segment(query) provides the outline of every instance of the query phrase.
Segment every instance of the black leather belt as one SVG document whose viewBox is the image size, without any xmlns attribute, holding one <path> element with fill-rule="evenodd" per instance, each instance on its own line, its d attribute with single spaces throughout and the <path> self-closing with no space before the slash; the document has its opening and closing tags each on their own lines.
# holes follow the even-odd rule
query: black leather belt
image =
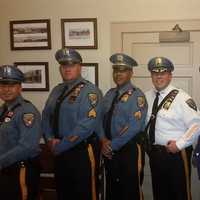
<svg viewBox="0 0 200 200">
<path fill-rule="evenodd" d="M 156 145 L 152 145 L 151 148 L 152 151 L 159 151 L 162 152 L 160 151 L 165 152 L 167 151 L 166 146 L 162 145 L 154 144 Z"/>
</svg>

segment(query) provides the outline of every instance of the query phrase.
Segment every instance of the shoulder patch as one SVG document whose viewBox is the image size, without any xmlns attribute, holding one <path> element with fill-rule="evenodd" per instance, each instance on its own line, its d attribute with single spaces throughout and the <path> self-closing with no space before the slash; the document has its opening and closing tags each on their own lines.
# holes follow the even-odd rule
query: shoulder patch
<svg viewBox="0 0 200 200">
<path fill-rule="evenodd" d="M 196 104 L 192 98 L 191 98 L 186 101 L 186 102 L 189 107 L 196 111 L 197 111 L 197 107 Z"/>
<path fill-rule="evenodd" d="M 97 100 L 98 102 L 97 98 L 97 94 L 93 93 L 89 93 L 88 96 L 90 103 L 92 106 L 96 106 L 97 104 Z"/>
<path fill-rule="evenodd" d="M 33 125 L 35 117 L 33 113 L 25 113 L 23 116 L 23 121 L 25 126 L 29 127 Z"/>
<path fill-rule="evenodd" d="M 70 103 L 74 103 L 79 95 L 80 95 L 81 90 L 85 85 L 85 84 L 81 82 L 80 84 L 79 84 L 71 90 L 69 94 L 68 101 Z"/>
<path fill-rule="evenodd" d="M 144 96 L 138 96 L 137 99 L 137 103 L 138 107 L 143 108 L 145 105 L 145 100 Z"/>
<path fill-rule="evenodd" d="M 88 116 L 88 118 L 96 118 L 96 114 L 97 116 L 95 108 L 93 108 L 89 111 Z"/>
</svg>

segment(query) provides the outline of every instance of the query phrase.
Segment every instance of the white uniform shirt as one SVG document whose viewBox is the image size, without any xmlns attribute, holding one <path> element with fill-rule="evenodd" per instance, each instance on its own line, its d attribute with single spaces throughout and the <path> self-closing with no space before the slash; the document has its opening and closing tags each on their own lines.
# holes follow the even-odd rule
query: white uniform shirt
<svg viewBox="0 0 200 200">
<path fill-rule="evenodd" d="M 168 109 L 162 108 L 158 111 L 157 116 L 155 130 L 155 144 L 163 145 L 167 144 L 169 140 L 175 140 L 177 146 L 180 150 L 186 147 L 191 145 L 197 139 L 200 132 L 200 113 L 198 109 L 197 111 L 189 106 L 186 101 L 192 98 L 182 90 L 176 88 L 171 85 L 159 92 L 160 93 L 159 98 L 159 104 L 165 97 L 168 93 L 174 89 L 177 89 L 179 92 L 173 101 Z M 146 123 L 149 121 L 152 111 L 153 103 L 157 92 L 155 89 L 151 89 L 151 90 L 145 93 L 147 99 L 148 105 L 148 112 L 147 116 Z"/>
</svg>

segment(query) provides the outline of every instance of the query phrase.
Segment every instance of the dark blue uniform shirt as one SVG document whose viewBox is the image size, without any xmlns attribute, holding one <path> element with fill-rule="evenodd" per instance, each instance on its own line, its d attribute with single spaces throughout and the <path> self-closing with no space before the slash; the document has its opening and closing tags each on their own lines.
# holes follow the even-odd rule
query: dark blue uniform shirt
<svg viewBox="0 0 200 200">
<path fill-rule="evenodd" d="M 2 118 L 1 116 L 0 129 L 0 168 L 6 167 L 19 161 L 23 161 L 34 157 L 38 155 L 40 151 L 39 145 L 39 141 L 41 136 L 41 119 L 40 114 L 33 104 L 28 101 L 24 100 L 22 96 L 18 96 L 17 99 L 8 106 L 8 110 Z M 2 115 L 3 109 L 3 105 L 0 109 L 0 116 Z"/>
<path fill-rule="evenodd" d="M 58 85 L 53 89 L 46 103 L 42 116 L 42 125 L 46 140 L 49 140 L 56 137 L 54 135 L 58 135 L 61 140 L 60 144 L 57 144 L 54 150 L 54 154 L 58 154 L 71 148 L 90 136 L 93 132 L 95 130 L 98 117 L 99 102 L 102 96 L 100 90 L 93 84 L 81 77 L 69 84 L 65 82 Z M 58 129 L 55 131 L 53 125 L 55 121 L 55 109 L 57 100 L 61 94 L 65 86 L 69 87 L 65 92 L 66 95 L 68 93 L 67 97 L 65 97 L 60 106 L 59 112 Z"/>
<path fill-rule="evenodd" d="M 111 145 L 113 151 L 119 150 L 123 146 L 133 138 L 144 129 L 147 110 L 147 105 L 145 97 L 142 91 L 134 86 L 129 82 L 122 87 L 118 89 L 119 93 L 117 101 L 113 111 L 111 127 L 111 134 L 112 138 Z M 109 110 L 111 106 L 114 97 L 116 93 L 117 88 L 111 88 L 106 94 L 103 99 L 101 103 L 101 115 L 103 120 L 105 120 L 105 115 Z M 105 128 L 102 121 L 98 134 L 100 138 L 105 137 Z"/>
</svg>

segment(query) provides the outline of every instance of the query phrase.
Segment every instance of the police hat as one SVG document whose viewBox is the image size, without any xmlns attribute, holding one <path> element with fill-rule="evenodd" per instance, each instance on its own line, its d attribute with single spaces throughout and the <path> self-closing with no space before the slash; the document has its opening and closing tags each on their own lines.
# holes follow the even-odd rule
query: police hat
<svg viewBox="0 0 200 200">
<path fill-rule="evenodd" d="M 136 61 L 134 59 L 127 55 L 122 53 L 115 53 L 117 54 L 113 54 L 110 58 L 110 60 L 113 64 L 113 69 L 118 69 L 120 70 L 133 69 L 131 68 L 138 65 Z"/>
<path fill-rule="evenodd" d="M 168 59 L 164 57 L 155 57 L 151 59 L 148 63 L 148 70 L 151 72 L 162 72 L 166 71 L 170 72 L 174 70 L 174 66 L 172 62 Z"/>
<path fill-rule="evenodd" d="M 1 66 L 0 67 L 0 83 L 12 83 L 10 84 L 20 83 L 24 81 L 24 74 L 14 65 L 3 65 Z"/>
<path fill-rule="evenodd" d="M 56 52 L 55 57 L 59 64 L 64 65 L 71 64 L 82 63 L 82 59 L 81 56 L 76 50 L 72 49 L 62 48 L 64 49 L 60 49 Z"/>
</svg>

